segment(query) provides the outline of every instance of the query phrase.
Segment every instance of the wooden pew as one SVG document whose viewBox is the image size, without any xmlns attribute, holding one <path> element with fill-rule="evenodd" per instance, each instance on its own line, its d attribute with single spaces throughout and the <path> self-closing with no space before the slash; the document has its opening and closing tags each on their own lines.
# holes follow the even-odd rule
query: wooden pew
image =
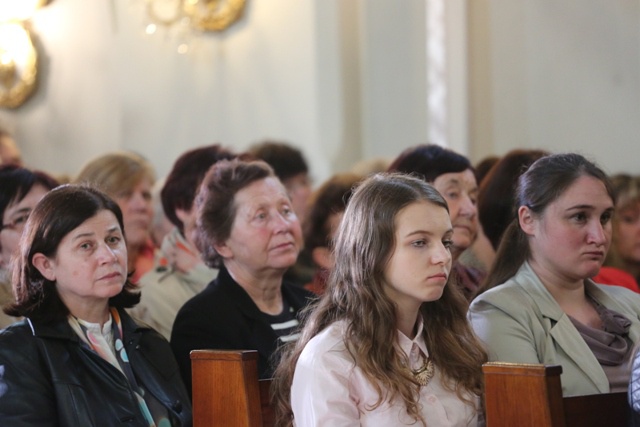
<svg viewBox="0 0 640 427">
<path fill-rule="evenodd" d="M 258 371 L 257 367 L 258 353 L 253 350 L 195 350 L 190 353 L 192 366 L 193 398 L 193 427 L 270 427 L 274 425 L 274 416 L 270 403 L 269 388 L 272 380 L 258 380 Z"/>
<path fill-rule="evenodd" d="M 563 398 L 560 377 L 563 367 L 528 364 L 520 364 L 492 362 L 484 364 L 486 421 L 487 427 L 592 427 L 627 427 L 630 414 L 626 392 L 567 397 Z"/>
<path fill-rule="evenodd" d="M 626 393 L 615 393 L 567 397 L 563 398 L 560 377 L 562 366 L 551 366 L 492 362 L 484 365 L 486 421 L 486 427 L 626 427 L 630 413 Z M 237 427 L 273 427 L 274 415 L 270 403 L 269 388 L 272 380 L 258 380 L 257 362 L 258 356 L 256 351 L 242 350 L 193 350 L 191 354 L 193 390 L 193 411 L 194 427 L 232 426 Z"/>
</svg>

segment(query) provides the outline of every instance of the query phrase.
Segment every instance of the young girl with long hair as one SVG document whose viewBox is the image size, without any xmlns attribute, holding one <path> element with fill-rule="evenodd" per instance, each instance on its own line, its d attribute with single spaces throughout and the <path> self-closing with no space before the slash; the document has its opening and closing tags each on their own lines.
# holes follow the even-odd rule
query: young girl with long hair
<svg viewBox="0 0 640 427">
<path fill-rule="evenodd" d="M 356 189 L 346 209 L 335 243 L 335 266 L 330 275 L 326 291 L 317 304 L 308 310 L 308 317 L 300 339 L 285 349 L 275 374 L 273 394 L 279 424 L 284 426 L 359 425 L 421 425 L 438 426 L 476 425 L 480 411 L 480 397 L 483 389 L 481 365 L 488 358 L 466 321 L 466 303 L 461 291 L 448 281 L 452 259 L 450 250 L 453 231 L 446 202 L 434 188 L 423 180 L 402 174 L 378 174 L 367 179 Z"/>
</svg>

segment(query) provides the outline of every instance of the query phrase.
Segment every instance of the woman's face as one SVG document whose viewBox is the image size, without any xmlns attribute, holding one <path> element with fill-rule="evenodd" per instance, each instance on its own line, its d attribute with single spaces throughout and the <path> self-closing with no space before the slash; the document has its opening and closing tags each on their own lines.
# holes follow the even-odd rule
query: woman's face
<svg viewBox="0 0 640 427">
<path fill-rule="evenodd" d="M 581 176 L 557 199 L 548 205 L 540 216 L 532 215 L 530 210 L 525 206 L 521 206 L 518 213 L 521 227 L 528 236 L 532 255 L 532 262 L 537 268 L 536 272 L 552 280 L 563 282 L 576 282 L 597 274 L 604 260 L 610 245 L 612 233 L 611 219 L 614 209 L 612 200 L 601 181 L 591 176 Z"/>
<path fill-rule="evenodd" d="M 16 203 L 9 205 L 5 210 L 2 219 L 3 228 L 0 231 L 0 268 L 6 269 L 11 258 L 17 250 L 22 231 L 30 213 L 36 205 L 44 196 L 50 190 L 39 184 L 34 184 L 24 198 Z"/>
<path fill-rule="evenodd" d="M 617 219 L 614 226 L 614 244 L 618 254 L 626 262 L 634 264 L 640 264 L 640 200 L 636 200 L 626 205 L 616 213 Z"/>
<path fill-rule="evenodd" d="M 470 169 L 461 172 L 455 173 L 447 173 L 440 175 L 434 180 L 433 185 L 441 194 L 447 202 L 454 231 L 453 238 L 453 246 L 452 251 L 456 260 L 459 254 L 470 246 L 476 238 L 478 230 L 477 209 L 476 205 L 478 189 L 474 174 Z"/>
<path fill-rule="evenodd" d="M 127 250 L 120 226 L 114 214 L 108 210 L 102 210 L 70 232 L 60 241 L 55 256 L 49 258 L 40 253 L 35 255 L 32 262 L 44 277 L 56 283 L 56 288 L 62 300 L 72 313 L 81 312 L 75 308 L 104 304 L 112 297 L 120 293 L 127 278 Z"/>
<path fill-rule="evenodd" d="M 393 251 L 384 271 L 385 293 L 398 305 L 398 309 L 406 313 L 411 313 L 417 310 L 423 302 L 434 301 L 441 297 L 449 276 L 452 260 L 450 249 L 454 232 L 447 210 L 428 201 L 419 201 L 411 204 L 399 211 L 395 218 L 395 242 Z"/>
<path fill-rule="evenodd" d="M 125 229 L 125 233 L 127 237 L 127 243 L 132 247 L 139 247 L 144 245 L 150 237 L 150 230 L 153 217 L 152 184 L 150 180 L 145 178 L 133 187 L 131 191 L 127 191 L 116 195 L 114 199 L 122 210 Z"/>
<path fill-rule="evenodd" d="M 303 219 L 306 218 L 308 207 L 308 201 L 312 191 L 311 184 L 307 173 L 301 173 L 283 181 L 283 183 L 290 197 L 292 206 L 299 219 Z"/>
<path fill-rule="evenodd" d="M 300 224 L 285 189 L 278 179 L 273 177 L 269 177 L 250 184 L 236 193 L 234 200 L 236 212 L 229 238 L 222 244 L 214 246 L 218 253 L 223 257 L 225 266 L 230 269 L 237 267 L 258 276 L 263 272 L 278 270 L 283 272 L 294 264 L 302 247 L 302 234 Z"/>
</svg>

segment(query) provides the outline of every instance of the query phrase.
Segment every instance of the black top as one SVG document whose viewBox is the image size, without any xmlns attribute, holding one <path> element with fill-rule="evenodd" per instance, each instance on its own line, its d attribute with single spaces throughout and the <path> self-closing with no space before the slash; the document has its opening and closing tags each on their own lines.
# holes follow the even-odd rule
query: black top
<svg viewBox="0 0 640 427">
<path fill-rule="evenodd" d="M 258 350 L 258 369 L 260 378 L 271 378 L 275 364 L 269 362 L 278 345 L 278 337 L 266 318 L 245 290 L 235 282 L 226 269 L 222 267 L 217 278 L 210 283 L 203 291 L 185 303 L 178 313 L 172 329 L 171 345 L 188 390 L 191 390 L 191 369 L 190 350 L 202 349 Z M 292 308 L 298 318 L 299 312 L 316 296 L 302 288 L 283 282 L 281 290 L 284 299 Z"/>
<path fill-rule="evenodd" d="M 0 426 L 81 426 L 91 427 L 122 425 L 148 427 L 135 396 L 124 374 L 83 344 L 66 319 L 57 322 L 41 323 L 25 319 L 0 332 Z M 154 330 L 136 324 L 124 310 L 119 310 L 122 323 L 124 343 L 135 376 L 139 384 L 156 398 L 168 411 L 172 426 L 192 426 L 191 405 L 168 342 Z"/>
</svg>

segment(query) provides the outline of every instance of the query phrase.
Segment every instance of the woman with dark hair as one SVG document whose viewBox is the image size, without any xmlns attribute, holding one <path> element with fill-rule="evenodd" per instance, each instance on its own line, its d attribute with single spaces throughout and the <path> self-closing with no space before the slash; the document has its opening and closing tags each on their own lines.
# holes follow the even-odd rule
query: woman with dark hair
<svg viewBox="0 0 640 427">
<path fill-rule="evenodd" d="M 295 263 L 302 245 L 302 231 L 286 190 L 271 168 L 263 161 L 248 162 L 236 159 L 218 161 L 206 174 L 196 198 L 196 244 L 208 266 L 220 269 L 217 277 L 200 293 L 185 303 L 178 313 L 172 330 L 171 344 L 181 369 L 185 383 L 191 385 L 191 370 L 190 351 L 196 349 L 253 349 L 259 352 L 258 369 L 260 378 L 270 378 L 273 371 L 270 359 L 279 344 L 297 339 L 298 313 L 314 295 L 301 288 L 283 281 L 284 272 Z"/>
<path fill-rule="evenodd" d="M 479 189 L 478 202 L 478 216 L 484 232 L 495 250 L 498 248 L 502 235 L 515 216 L 514 207 L 514 196 L 518 178 L 533 162 L 549 153 L 542 150 L 531 150 L 519 149 L 508 152 L 495 164 L 485 177 Z"/>
<path fill-rule="evenodd" d="M 476 204 L 478 189 L 473 168 L 471 164 L 467 158 L 453 151 L 434 144 L 426 144 L 409 148 L 402 152 L 392 163 L 389 168 L 389 172 L 400 172 L 419 176 L 432 185 L 444 197 L 447 202 L 454 231 L 452 238 L 453 244 L 451 250 L 453 258 L 453 268 L 456 280 L 469 302 L 475 295 L 484 277 L 484 272 L 478 269 L 460 264 L 458 260 L 463 251 L 470 247 L 477 237 L 479 227 Z"/>
<path fill-rule="evenodd" d="M 285 349 L 274 378 L 273 392 L 279 425 L 297 427 L 350 425 L 375 426 L 402 425 L 455 426 L 477 425 L 483 386 L 481 367 L 487 356 L 465 318 L 466 303 L 459 288 L 448 285 L 452 258 L 450 250 L 453 231 L 445 200 L 434 188 L 420 179 L 402 174 L 378 174 L 367 179 L 357 187 L 345 211 L 335 243 L 335 264 L 325 291 L 319 302 L 307 310 L 308 317 L 300 339 Z"/>
<path fill-rule="evenodd" d="M 133 293 L 134 287 L 127 279 L 127 258 L 122 215 L 118 205 L 104 194 L 89 187 L 67 185 L 52 190 L 38 203 L 27 221 L 13 273 L 14 303 L 5 308 L 5 313 L 26 318 L 0 332 L 0 424 L 14 427 L 40 425 L 101 426 L 123 423 L 138 426 L 191 426 L 190 402 L 168 343 L 155 331 L 136 324 L 124 310 L 139 301 L 139 294 Z"/>
<path fill-rule="evenodd" d="M 151 238 L 151 227 L 153 219 L 153 205 L 151 192 L 155 181 L 155 171 L 150 162 L 142 156 L 133 152 L 124 151 L 105 154 L 91 160 L 84 166 L 75 179 L 75 183 L 88 184 L 96 187 L 103 191 L 117 202 L 123 214 L 125 229 L 127 235 L 128 267 L 131 273 L 130 280 L 136 284 L 141 276 L 153 267 L 156 249 Z"/>
<path fill-rule="evenodd" d="M 58 185 L 55 180 L 42 172 L 34 171 L 12 165 L 0 166 L 0 217 L 2 221 L 0 228 L 0 306 L 12 301 L 12 294 L 9 273 L 9 264 L 12 258 L 17 251 L 20 238 L 25 224 L 31 212 L 40 199 L 49 191 Z M 0 312 L 0 328 L 6 327 L 17 319 Z"/>
<path fill-rule="evenodd" d="M 516 194 L 517 216 L 506 230 L 500 244 L 495 262 L 485 281 L 489 289 L 474 300 L 469 309 L 469 317 L 476 333 L 487 345 L 490 360 L 524 363 L 559 364 L 563 369 L 561 379 L 564 396 L 626 391 L 629 383 L 630 366 L 634 349 L 640 338 L 640 296 L 622 287 L 597 285 L 591 279 L 600 269 L 610 245 L 615 198 L 609 179 L 601 169 L 579 154 L 555 154 L 538 159 L 520 176 Z"/>
<path fill-rule="evenodd" d="M 196 210 L 193 202 L 199 186 L 209 168 L 218 161 L 236 157 L 230 151 L 216 144 L 197 148 L 187 151 L 177 159 L 165 181 L 161 194 L 163 210 L 174 227 L 164 238 L 154 268 L 141 277 L 137 285 L 141 290 L 141 302 L 129 311 L 132 316 L 148 324 L 170 340 L 172 327 L 177 313 L 184 303 L 202 291 L 210 281 L 217 276 L 218 270 L 208 267 L 203 261 L 200 253 L 195 244 L 195 230 Z"/>
<path fill-rule="evenodd" d="M 12 165 L 0 167 L 0 212 L 2 216 L 2 225 L 0 229 L 0 268 L 6 269 L 18 245 L 22 230 L 31 211 L 44 195 L 58 184 L 54 179 L 43 173 Z"/>
<path fill-rule="evenodd" d="M 350 173 L 335 174 L 320 186 L 311 196 L 308 218 L 303 228 L 305 246 L 304 250 L 313 261 L 316 267 L 315 273 L 312 281 L 304 286 L 316 294 L 323 294 L 326 280 L 330 271 L 333 267 L 334 261 L 332 244 L 345 209 L 348 202 L 357 184 L 362 180 L 361 176 Z"/>
<path fill-rule="evenodd" d="M 295 212 L 298 217 L 302 222 L 306 220 L 308 201 L 312 191 L 311 182 L 309 176 L 309 171 L 307 163 L 301 151 L 288 143 L 277 141 L 266 140 L 251 146 L 248 151 L 248 154 L 260 160 L 264 161 L 272 167 L 275 173 L 285 187 L 288 193 Z"/>
</svg>

